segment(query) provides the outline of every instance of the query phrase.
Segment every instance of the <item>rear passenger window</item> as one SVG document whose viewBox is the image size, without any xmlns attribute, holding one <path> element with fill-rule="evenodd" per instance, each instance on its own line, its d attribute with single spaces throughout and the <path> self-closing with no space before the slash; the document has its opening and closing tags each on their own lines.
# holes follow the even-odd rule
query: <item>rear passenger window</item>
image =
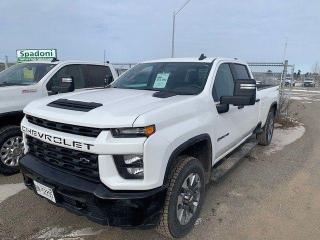
<svg viewBox="0 0 320 240">
<path fill-rule="evenodd" d="M 213 97 L 216 102 L 220 101 L 221 96 L 233 96 L 234 86 L 234 82 L 232 73 L 229 64 L 225 63 L 219 66 L 215 79 L 214 83 L 213 92 Z"/>
<path fill-rule="evenodd" d="M 85 80 L 85 87 L 87 88 L 102 87 L 104 86 L 106 82 L 112 74 L 110 69 L 108 66 L 92 65 L 82 65 L 82 68 Z"/>
<path fill-rule="evenodd" d="M 232 64 L 233 72 L 235 79 L 235 80 L 239 80 L 250 79 L 250 77 L 246 66 L 245 65 L 237 64 Z"/>
</svg>

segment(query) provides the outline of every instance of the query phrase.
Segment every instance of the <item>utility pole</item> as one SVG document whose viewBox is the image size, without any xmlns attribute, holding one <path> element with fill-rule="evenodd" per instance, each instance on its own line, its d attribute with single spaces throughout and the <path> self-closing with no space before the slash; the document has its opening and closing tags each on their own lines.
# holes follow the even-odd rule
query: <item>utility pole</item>
<svg viewBox="0 0 320 240">
<path fill-rule="evenodd" d="M 171 55 L 172 59 L 174 57 L 175 49 L 175 25 L 176 17 L 186 6 L 191 0 L 187 0 L 189 1 L 186 1 L 178 11 L 174 11 L 173 14 L 173 18 L 172 35 L 172 42 Z"/>
<path fill-rule="evenodd" d="M 287 48 L 288 43 L 288 39 L 287 36 L 285 40 L 284 51 L 283 59 L 285 62 L 286 58 Z"/>
</svg>

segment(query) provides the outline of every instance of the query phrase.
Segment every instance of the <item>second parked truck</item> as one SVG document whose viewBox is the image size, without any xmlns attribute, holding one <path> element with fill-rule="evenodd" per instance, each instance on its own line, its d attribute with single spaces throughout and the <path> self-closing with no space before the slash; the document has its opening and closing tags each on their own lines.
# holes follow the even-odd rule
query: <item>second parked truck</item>
<svg viewBox="0 0 320 240">
<path fill-rule="evenodd" d="M 215 167 L 238 147 L 254 134 L 261 145 L 268 145 L 272 139 L 275 115 L 278 107 L 278 87 L 261 86 L 257 89 L 255 81 L 246 63 L 236 59 L 214 58 L 205 58 L 202 54 L 200 58 L 167 59 L 145 62 L 137 65 L 125 73 L 105 89 L 67 94 L 63 96 L 54 96 L 33 102 L 24 109 L 25 116 L 21 126 L 25 142 L 25 156 L 21 159 L 20 164 L 26 186 L 55 204 L 102 224 L 124 227 L 136 227 L 157 226 L 158 231 L 168 237 L 182 237 L 192 229 L 198 217 L 204 201 L 205 188 Z"/>
</svg>

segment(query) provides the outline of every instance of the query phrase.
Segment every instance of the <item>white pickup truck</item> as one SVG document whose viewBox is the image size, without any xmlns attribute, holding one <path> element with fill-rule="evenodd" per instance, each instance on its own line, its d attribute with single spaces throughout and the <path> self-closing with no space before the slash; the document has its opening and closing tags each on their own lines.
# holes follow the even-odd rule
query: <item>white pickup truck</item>
<svg viewBox="0 0 320 240">
<path fill-rule="evenodd" d="M 60 93 L 87 89 L 99 87 L 103 87 L 113 81 L 118 75 L 112 65 L 105 65 L 91 62 L 71 61 L 67 61 L 41 62 L 40 61 L 17 64 L 0 73 L 0 173 L 9 174 L 19 171 L 18 162 L 23 152 L 22 136 L 19 125 L 23 117 L 22 111 L 25 106 L 32 101 L 46 96 Z M 70 89 L 66 89 L 60 88 L 62 78 L 68 81 L 71 77 L 74 82 Z"/>
<path fill-rule="evenodd" d="M 203 204 L 205 193 L 205 185 L 209 182 L 211 173 L 218 163 L 255 133 L 260 145 L 268 145 L 272 138 L 275 116 L 278 104 L 278 87 L 261 87 L 257 90 L 256 83 L 246 63 L 236 59 L 214 58 L 207 58 L 202 55 L 200 58 L 167 59 L 144 62 L 130 69 L 105 89 L 55 96 L 33 102 L 24 109 L 26 116 L 22 122 L 21 128 L 24 138 L 26 155 L 21 159 L 20 164 L 26 186 L 55 204 L 66 208 L 99 223 L 113 226 L 128 227 L 156 226 L 160 233 L 170 237 L 182 237 L 192 229 Z"/>
</svg>

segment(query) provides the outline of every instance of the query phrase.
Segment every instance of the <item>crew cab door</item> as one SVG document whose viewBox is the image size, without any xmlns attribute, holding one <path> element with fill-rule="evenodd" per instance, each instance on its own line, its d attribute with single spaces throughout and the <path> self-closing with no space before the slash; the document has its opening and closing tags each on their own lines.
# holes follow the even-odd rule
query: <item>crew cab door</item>
<svg viewBox="0 0 320 240">
<path fill-rule="evenodd" d="M 230 63 L 223 63 L 219 65 L 219 66 L 216 74 L 212 91 L 213 98 L 217 109 L 216 114 L 216 125 L 214 126 L 214 130 L 216 134 L 216 159 L 223 156 L 231 149 L 241 142 L 250 132 L 254 123 L 255 116 L 259 117 L 258 116 L 258 112 L 254 113 L 255 108 L 250 106 L 241 107 L 230 105 L 228 105 L 228 110 L 220 112 L 220 98 L 223 96 L 233 96 L 235 80 L 235 75 L 234 66 Z M 247 116 L 251 114 L 254 116 Z"/>
</svg>

